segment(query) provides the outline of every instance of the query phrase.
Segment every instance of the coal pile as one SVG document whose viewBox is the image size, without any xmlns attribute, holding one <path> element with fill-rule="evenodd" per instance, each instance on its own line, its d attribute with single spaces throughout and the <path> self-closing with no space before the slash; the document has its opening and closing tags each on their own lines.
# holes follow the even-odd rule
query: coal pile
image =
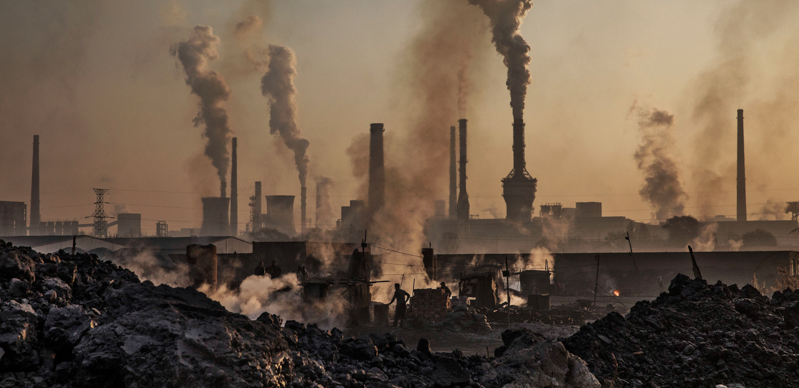
<svg viewBox="0 0 799 388">
<path fill-rule="evenodd" d="M 486 315 L 477 312 L 473 309 L 466 306 L 461 305 L 456 307 L 449 312 L 443 320 L 439 322 L 431 322 L 423 324 L 417 323 L 409 325 L 411 327 L 419 327 L 428 330 L 440 331 L 456 333 L 466 332 L 471 333 L 486 333 L 491 332 L 492 328 L 488 322 Z"/>
<path fill-rule="evenodd" d="M 747 285 L 740 289 L 734 285 L 728 286 L 719 282 L 710 286 L 703 280 L 692 280 L 684 275 L 678 275 L 670 284 L 668 293 L 663 293 L 655 301 L 639 301 L 626 317 L 613 313 L 580 329 L 576 334 L 562 341 L 566 348 L 586 361 L 590 369 L 605 387 L 690 387 L 711 387 L 717 384 L 741 384 L 747 387 L 795 387 L 799 378 L 799 292 L 789 290 L 774 293 L 771 299 L 762 295 L 754 287 Z"/>
<path fill-rule="evenodd" d="M 540 323 L 552 325 L 583 325 L 587 320 L 596 319 L 604 315 L 604 313 L 584 308 L 580 308 L 576 306 L 562 306 L 555 307 L 549 310 L 532 310 L 516 306 L 511 306 L 510 313 L 510 319 L 511 323 Z M 490 322 L 506 322 L 508 319 L 508 312 L 507 308 L 503 307 L 498 309 L 490 310 L 483 309 L 485 315 Z"/>
<path fill-rule="evenodd" d="M 306 325 L 291 321 L 283 325 L 279 317 L 265 313 L 256 320 L 226 311 L 221 305 L 193 289 L 156 286 L 149 282 L 140 282 L 134 273 L 89 254 L 40 254 L 28 248 L 15 247 L 0 240 L 0 387 L 346 387 L 444 387 L 559 386 L 579 388 L 597 388 L 599 384 L 582 361 L 567 351 L 561 343 L 534 337 L 531 333 L 505 336 L 503 349 L 496 357 L 474 356 L 466 357 L 459 351 L 444 353 L 432 351 L 424 339 L 412 350 L 391 334 L 370 335 L 358 338 L 346 337 L 337 329 L 325 331 L 312 324 Z"/>
</svg>

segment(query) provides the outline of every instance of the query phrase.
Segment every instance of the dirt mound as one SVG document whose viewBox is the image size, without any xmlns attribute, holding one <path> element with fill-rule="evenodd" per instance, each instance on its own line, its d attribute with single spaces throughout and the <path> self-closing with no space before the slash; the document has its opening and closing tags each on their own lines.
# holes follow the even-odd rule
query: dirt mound
<svg viewBox="0 0 799 388">
<path fill-rule="evenodd" d="M 434 353 L 426 340 L 421 340 L 415 349 L 409 349 L 392 334 L 374 334 L 358 338 L 346 337 L 337 328 L 329 331 L 291 321 L 283 325 L 279 317 L 265 313 L 254 321 L 243 315 L 228 312 L 218 303 L 193 289 L 156 286 L 149 282 L 141 282 L 132 272 L 88 254 L 71 255 L 63 253 L 43 255 L 26 248 L 14 247 L 0 240 L 0 387 L 310 387 L 485 387 L 560 386 L 578 388 L 596 388 L 598 383 L 581 360 L 570 354 L 558 341 L 547 341 L 528 332 L 504 336 L 505 347 L 494 359 L 481 356 L 464 357 L 462 352 Z"/>
<path fill-rule="evenodd" d="M 719 282 L 711 286 L 702 280 L 692 280 L 684 275 L 678 275 L 670 284 L 668 293 L 664 293 L 655 300 L 638 302 L 626 317 L 613 313 L 580 329 L 576 334 L 562 341 L 566 348 L 586 361 L 590 369 L 605 387 L 616 386 L 672 387 L 709 386 L 716 384 L 742 384 L 748 387 L 794 387 L 799 379 L 799 292 L 776 292 L 770 300 L 748 285 L 740 289 L 736 285 L 728 286 Z"/>
</svg>

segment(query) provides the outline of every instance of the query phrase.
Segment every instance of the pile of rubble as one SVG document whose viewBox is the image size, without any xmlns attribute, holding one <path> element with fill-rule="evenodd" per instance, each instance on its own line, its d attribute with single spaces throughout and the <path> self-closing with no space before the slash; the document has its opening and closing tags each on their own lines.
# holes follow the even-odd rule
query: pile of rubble
<svg viewBox="0 0 799 388">
<path fill-rule="evenodd" d="M 445 331 L 456 333 L 464 332 L 479 333 L 486 333 L 492 330 L 485 314 L 477 313 L 472 309 L 462 305 L 454 307 L 453 311 L 447 314 L 445 319 L 439 322 L 428 323 L 424 325 L 424 329 L 428 330 Z"/>
<path fill-rule="evenodd" d="M 313 325 L 306 326 L 290 321 L 283 326 L 279 317 L 264 313 L 256 320 L 226 311 L 220 304 L 192 289 L 155 286 L 149 282 L 140 282 L 132 272 L 87 254 L 41 254 L 26 248 L 14 247 L 0 240 L 0 387 L 87 387 L 150 386 L 190 387 L 439 387 L 560 386 L 579 388 L 598 388 L 599 384 L 582 361 L 568 352 L 560 342 L 543 340 L 529 333 L 503 335 L 505 345 L 495 358 L 480 356 L 464 357 L 461 352 L 434 353 L 424 339 L 412 350 L 391 334 L 347 338 L 338 330 L 324 331 Z"/>
<path fill-rule="evenodd" d="M 588 309 L 574 305 L 572 306 L 558 306 L 548 310 L 533 310 L 517 306 L 511 306 L 510 313 L 510 319 L 511 323 L 540 323 L 552 325 L 574 325 L 578 326 L 583 325 L 586 321 L 599 318 L 607 312 Z M 482 309 L 489 322 L 506 322 L 508 319 L 508 310 L 505 306 L 494 310 Z"/>
<path fill-rule="evenodd" d="M 652 302 L 644 301 L 638 302 L 626 317 L 613 313 L 584 327 L 572 337 L 562 340 L 567 350 L 583 358 L 604 386 L 645 386 L 671 387 L 729 385 L 742 384 L 747 387 L 793 387 L 799 379 L 799 292 L 775 292 L 770 300 L 750 285 L 740 288 L 719 283 L 708 285 L 704 280 L 692 280 L 684 275 L 678 275 L 671 283 L 668 291 Z"/>
</svg>

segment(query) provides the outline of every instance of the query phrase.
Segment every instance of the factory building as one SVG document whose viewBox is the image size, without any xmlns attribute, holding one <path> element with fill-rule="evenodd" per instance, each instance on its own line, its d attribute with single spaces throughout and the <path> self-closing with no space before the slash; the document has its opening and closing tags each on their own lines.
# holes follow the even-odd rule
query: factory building
<svg viewBox="0 0 799 388">
<path fill-rule="evenodd" d="M 26 235 L 27 223 L 27 205 L 23 202 L 0 201 L 0 236 L 22 236 Z"/>
</svg>

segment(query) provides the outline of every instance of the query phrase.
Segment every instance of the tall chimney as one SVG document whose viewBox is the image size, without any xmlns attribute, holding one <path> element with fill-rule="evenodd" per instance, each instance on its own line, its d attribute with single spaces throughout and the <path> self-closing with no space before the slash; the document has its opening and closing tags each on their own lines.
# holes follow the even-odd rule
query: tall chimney
<svg viewBox="0 0 799 388">
<path fill-rule="evenodd" d="M 29 234 L 32 235 L 38 234 L 38 230 L 41 219 L 40 210 L 40 197 L 39 174 L 39 135 L 34 135 L 33 146 L 32 173 L 31 198 L 30 207 L 30 230 Z"/>
<path fill-rule="evenodd" d="M 231 197 L 230 202 L 231 209 L 230 210 L 230 227 L 232 236 L 238 236 L 238 216 L 237 211 L 238 207 L 237 198 L 237 137 L 232 137 L 232 153 L 231 176 L 230 180 L 231 184 L 231 189 L 230 193 Z"/>
<path fill-rule="evenodd" d="M 307 204 L 306 200 L 307 188 L 303 185 L 301 188 L 301 232 L 303 235 L 306 231 L 306 219 L 307 213 L 306 214 L 307 207 L 306 209 Z"/>
<path fill-rule="evenodd" d="M 745 169 L 744 129 L 743 120 L 743 109 L 738 109 L 737 114 L 737 167 L 737 219 L 739 222 L 743 221 L 747 221 L 746 200 Z"/>
<path fill-rule="evenodd" d="M 454 220 L 457 216 L 457 179 L 456 156 L 457 152 L 456 145 L 457 140 L 456 127 L 451 125 L 450 130 L 450 165 L 449 210 L 449 218 Z"/>
<path fill-rule="evenodd" d="M 258 230 L 262 227 L 262 199 L 261 182 L 256 180 L 255 185 L 255 196 L 250 198 L 252 202 L 252 214 L 251 218 L 252 226 L 252 231 L 254 232 Z"/>
<path fill-rule="evenodd" d="M 385 198 L 385 178 L 383 137 L 384 127 L 383 123 L 372 123 L 370 127 L 370 147 L 369 170 L 368 203 L 368 220 L 371 221 L 375 214 L 384 206 Z"/>
<path fill-rule="evenodd" d="M 460 119 L 459 122 L 460 148 L 460 167 L 459 176 L 460 180 L 459 185 L 459 195 L 457 203 L 457 218 L 460 220 L 469 220 L 470 205 L 466 188 L 466 181 L 467 177 L 466 173 L 467 153 L 467 119 Z"/>
<path fill-rule="evenodd" d="M 537 184 L 537 180 L 531 177 L 526 170 L 524 133 L 525 124 L 522 118 L 516 118 L 513 123 L 513 169 L 506 178 L 502 179 L 503 187 L 503 196 L 506 202 L 506 219 L 517 222 L 527 223 L 531 221 L 534 202 Z"/>
<path fill-rule="evenodd" d="M 319 218 L 321 199 L 321 193 L 319 189 L 319 181 L 317 181 L 316 185 L 316 189 L 315 210 L 315 221 L 314 226 L 317 230 L 319 227 L 319 222 L 318 224 Z"/>
</svg>

